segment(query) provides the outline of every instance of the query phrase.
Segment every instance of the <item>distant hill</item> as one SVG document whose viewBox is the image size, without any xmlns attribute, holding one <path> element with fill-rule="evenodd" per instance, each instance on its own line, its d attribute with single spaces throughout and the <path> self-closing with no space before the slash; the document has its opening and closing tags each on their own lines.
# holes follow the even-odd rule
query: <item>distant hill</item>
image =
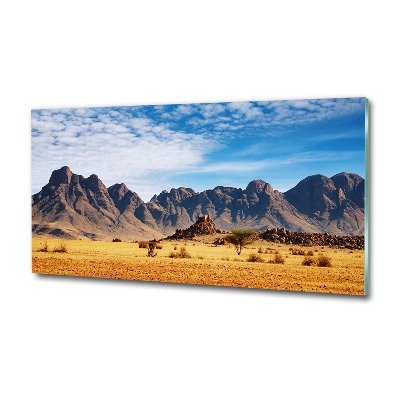
<svg viewBox="0 0 400 400">
<path fill-rule="evenodd" d="M 73 172 L 66 166 L 53 172 L 47 185 L 38 193 L 32 196 L 32 231 L 34 236 L 52 236 L 70 238 L 84 238 L 108 240 L 117 236 L 124 240 L 157 239 L 173 234 L 178 229 L 185 229 L 197 221 L 198 217 L 207 214 L 212 218 L 218 229 L 228 231 L 234 228 L 249 228 L 260 232 L 273 228 L 285 228 L 291 231 L 323 233 L 342 235 L 364 235 L 364 179 L 353 173 L 340 173 L 330 178 L 320 175 L 307 176 L 293 188 L 283 193 L 273 189 L 271 185 L 259 179 L 251 181 L 245 189 L 219 186 L 199 193 L 190 188 L 180 188 L 162 192 L 146 203 L 134 192 L 128 189 L 125 184 L 116 184 L 107 188 L 95 174 L 86 178 Z"/>
</svg>

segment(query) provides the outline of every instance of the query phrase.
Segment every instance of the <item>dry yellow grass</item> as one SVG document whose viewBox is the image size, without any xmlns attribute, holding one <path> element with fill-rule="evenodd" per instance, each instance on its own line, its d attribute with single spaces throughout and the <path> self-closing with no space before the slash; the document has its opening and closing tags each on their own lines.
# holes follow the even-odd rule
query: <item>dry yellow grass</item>
<svg viewBox="0 0 400 400">
<path fill-rule="evenodd" d="M 203 238 L 199 241 L 184 240 L 164 241 L 162 249 L 157 250 L 157 257 L 147 257 L 147 249 L 139 248 L 138 243 L 118 243 L 94 241 L 63 240 L 67 248 L 67 253 L 54 253 L 53 249 L 60 245 L 61 240 L 34 238 L 32 244 L 32 269 L 33 273 L 136 280 L 170 282 L 269 289 L 364 295 L 364 250 L 332 249 L 325 247 L 308 247 L 304 250 L 318 250 L 313 257 L 322 254 L 332 258 L 332 267 L 302 266 L 304 256 L 292 255 L 288 245 L 281 245 L 260 241 L 243 250 L 239 257 L 232 246 L 212 246 L 212 238 Z M 184 246 L 192 258 L 171 258 L 169 253 L 178 251 Z M 285 264 L 273 264 L 268 262 L 274 259 L 276 251 L 284 258 Z M 258 254 L 265 262 L 247 262 L 249 254 Z M 48 245 L 48 252 L 40 252 L 46 241 Z M 257 253 L 260 246 L 265 253 Z"/>
</svg>

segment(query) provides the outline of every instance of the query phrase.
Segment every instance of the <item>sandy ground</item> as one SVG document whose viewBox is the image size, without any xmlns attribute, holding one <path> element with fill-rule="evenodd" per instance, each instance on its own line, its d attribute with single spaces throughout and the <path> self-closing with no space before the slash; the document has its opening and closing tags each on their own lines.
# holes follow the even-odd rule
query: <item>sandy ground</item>
<svg viewBox="0 0 400 400">
<path fill-rule="evenodd" d="M 240 257 L 236 253 L 234 247 L 230 245 L 216 246 L 211 244 L 215 237 L 204 237 L 199 240 L 178 240 L 162 242 L 162 249 L 158 249 L 155 257 L 147 257 L 147 249 L 139 248 L 138 243 L 122 242 L 118 243 L 95 241 L 65 240 L 34 238 L 32 242 L 32 273 L 48 274 L 166 282 L 286 290 L 360 295 L 364 295 L 364 250 L 333 249 L 326 247 L 300 247 L 281 245 L 263 241 L 258 241 L 244 249 Z M 301 255 L 292 255 L 292 248 L 313 252 L 313 259 L 317 260 L 318 256 L 322 254 L 331 258 L 331 266 L 326 267 L 301 265 L 305 257 Z M 185 247 L 191 258 L 171 258 L 170 254 L 179 252 L 181 247 Z M 277 252 L 284 258 L 284 264 L 269 263 Z M 250 253 L 262 257 L 263 262 L 247 262 Z M 66 245 L 67 253 L 53 252 L 62 242 Z M 40 251 L 47 241 L 48 252 Z"/>
</svg>

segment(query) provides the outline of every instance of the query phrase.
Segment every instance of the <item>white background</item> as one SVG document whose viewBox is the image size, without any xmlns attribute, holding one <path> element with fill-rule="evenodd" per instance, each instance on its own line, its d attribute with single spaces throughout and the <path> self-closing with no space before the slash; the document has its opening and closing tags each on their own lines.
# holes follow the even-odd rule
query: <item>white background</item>
<svg viewBox="0 0 400 400">
<path fill-rule="evenodd" d="M 398 12 L 391 1 L 336 1 L 224 2 L 212 1 L 98 2 L 76 1 L 61 2 L 40 1 L 3 3 L 0 12 L 1 179 L 0 378 L 0 397 L 4 399 L 260 399 L 362 399 L 398 399 L 399 327 L 399 271 L 398 238 L 393 234 L 398 222 L 396 194 L 398 184 L 399 36 Z M 35 108 L 289 99 L 366 96 L 371 101 L 371 294 L 366 298 L 340 296 L 61 277 L 36 276 L 30 273 L 30 109 Z"/>
</svg>

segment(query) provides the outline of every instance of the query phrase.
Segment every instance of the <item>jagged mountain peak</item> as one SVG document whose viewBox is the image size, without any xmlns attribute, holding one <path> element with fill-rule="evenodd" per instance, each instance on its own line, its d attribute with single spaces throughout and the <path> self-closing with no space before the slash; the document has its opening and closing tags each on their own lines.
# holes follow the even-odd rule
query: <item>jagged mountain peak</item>
<svg viewBox="0 0 400 400">
<path fill-rule="evenodd" d="M 178 188 L 173 188 L 168 192 L 167 190 L 163 190 L 159 195 L 154 195 L 151 201 L 155 201 L 165 204 L 163 203 L 174 201 L 172 202 L 181 201 L 192 196 L 196 193 L 193 189 L 184 187 L 180 187 Z"/>
<path fill-rule="evenodd" d="M 107 188 L 105 186 L 96 174 L 92 174 L 87 178 L 85 180 L 85 184 L 87 188 L 94 192 L 102 191 L 107 192 Z"/>
<path fill-rule="evenodd" d="M 115 184 L 109 187 L 108 190 L 109 193 L 111 197 L 115 197 L 119 199 L 123 198 L 129 191 L 129 190 L 125 184 L 123 183 L 119 184 Z"/>
<path fill-rule="evenodd" d="M 271 185 L 260 179 L 258 179 L 250 182 L 247 186 L 245 191 L 249 193 L 260 193 L 265 192 L 271 194 L 274 192 L 274 191 Z"/>
<path fill-rule="evenodd" d="M 331 179 L 324 175 L 320 174 L 314 174 L 316 175 L 311 175 L 305 178 L 298 183 L 295 187 L 302 185 L 306 183 L 312 186 L 323 185 L 328 184 L 326 185 L 330 185 L 331 183 Z"/>
<path fill-rule="evenodd" d="M 135 217 L 134 210 L 143 203 L 137 194 L 129 190 L 124 183 L 111 186 L 109 191 L 95 173 L 87 178 L 74 174 L 67 166 L 53 172 L 49 182 L 38 194 L 32 196 L 32 227 L 33 233 L 39 235 L 60 236 L 68 238 L 85 238 L 108 239 L 114 236 L 152 239 L 162 237 L 160 233 L 150 228 Z"/>
<path fill-rule="evenodd" d="M 299 182 L 296 186 L 284 193 L 280 193 L 262 179 L 255 179 L 248 184 L 245 190 L 231 187 L 217 186 L 213 189 L 197 192 L 193 189 L 184 187 L 172 188 L 169 192 L 165 189 L 146 203 L 123 183 L 114 184 L 107 189 L 95 173 L 86 178 L 80 175 L 76 175 L 65 165 L 52 173 L 48 184 L 38 193 L 32 196 L 32 213 L 33 233 L 38 234 L 50 234 L 62 231 L 65 236 L 108 238 L 112 235 L 134 239 L 158 238 L 167 236 L 179 229 L 185 229 L 194 224 L 200 215 L 209 215 L 220 230 L 229 230 L 233 228 L 248 228 L 260 231 L 272 228 L 285 228 L 293 231 L 314 232 L 327 232 L 333 234 L 362 234 L 364 227 L 364 179 L 357 174 L 342 172 L 329 178 L 320 174 L 309 176 Z"/>
<path fill-rule="evenodd" d="M 63 184 L 69 184 L 70 181 L 73 174 L 69 167 L 67 166 L 63 166 L 62 168 L 53 171 L 50 178 L 49 183 L 50 186 L 57 186 Z"/>
<path fill-rule="evenodd" d="M 341 187 L 345 192 L 352 189 L 359 184 L 364 182 L 364 179 L 360 176 L 358 174 L 342 172 L 331 177 L 330 179 L 334 182 L 335 186 Z"/>
</svg>

